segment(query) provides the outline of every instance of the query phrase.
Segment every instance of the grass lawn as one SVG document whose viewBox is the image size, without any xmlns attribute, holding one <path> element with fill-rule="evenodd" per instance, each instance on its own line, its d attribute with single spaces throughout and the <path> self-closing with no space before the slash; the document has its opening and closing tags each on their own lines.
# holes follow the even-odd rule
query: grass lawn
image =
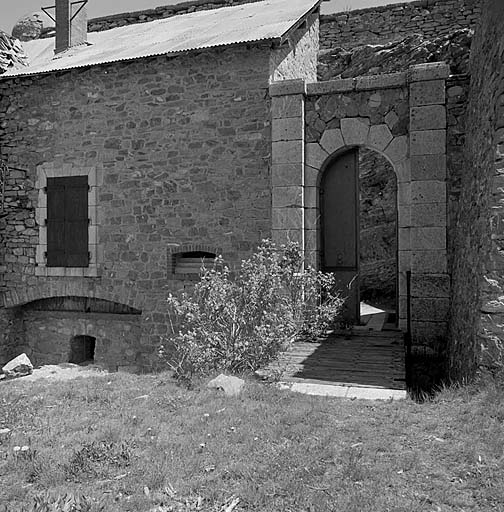
<svg viewBox="0 0 504 512">
<path fill-rule="evenodd" d="M 504 388 L 490 382 L 485 388 L 468 387 L 458 390 L 446 390 L 427 403 L 346 401 L 300 395 L 250 382 L 241 398 L 227 398 L 203 387 L 190 391 L 174 386 L 165 375 L 135 376 L 122 373 L 55 383 L 44 380 L 33 382 L 16 381 L 0 384 L 0 429 L 9 428 L 11 433 L 0 435 L 0 510 L 28 510 L 33 497 L 48 491 L 58 494 L 80 493 L 102 505 L 104 511 L 290 511 L 294 512 L 467 511 L 504 511 Z M 15 447 L 29 446 L 27 453 L 15 455 Z"/>
</svg>

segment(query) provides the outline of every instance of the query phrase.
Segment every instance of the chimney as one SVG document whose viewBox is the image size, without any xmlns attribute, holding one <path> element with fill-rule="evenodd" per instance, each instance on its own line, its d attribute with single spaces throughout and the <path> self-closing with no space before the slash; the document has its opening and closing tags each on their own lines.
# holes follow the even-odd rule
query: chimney
<svg viewBox="0 0 504 512">
<path fill-rule="evenodd" d="M 76 1 L 68 0 L 56 0 L 56 39 L 55 54 L 60 53 L 72 47 L 87 43 L 87 17 L 86 8 L 87 0 L 80 0 Z"/>
</svg>

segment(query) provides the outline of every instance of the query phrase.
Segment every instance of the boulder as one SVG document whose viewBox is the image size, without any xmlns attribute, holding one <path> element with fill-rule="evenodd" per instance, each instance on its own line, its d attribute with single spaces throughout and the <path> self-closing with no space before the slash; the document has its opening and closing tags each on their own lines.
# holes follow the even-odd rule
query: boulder
<svg viewBox="0 0 504 512">
<path fill-rule="evenodd" d="M 7 378 L 16 378 L 25 376 L 33 374 L 33 366 L 27 355 L 23 353 L 5 365 L 2 369 Z"/>
<path fill-rule="evenodd" d="M 19 68 L 28 65 L 28 60 L 20 42 L 16 39 L 3 32 L 0 29 L 0 74 L 4 73 L 10 68 Z"/>
<path fill-rule="evenodd" d="M 46 15 L 40 11 L 28 14 L 19 19 L 12 31 L 12 36 L 21 41 L 28 41 L 49 36 L 55 30 L 53 21 Z"/>
<path fill-rule="evenodd" d="M 239 378 L 232 376 L 227 376 L 221 373 L 219 376 L 212 380 L 207 384 L 207 388 L 211 388 L 222 389 L 226 396 L 238 396 L 242 389 L 245 383 L 245 381 Z"/>
</svg>

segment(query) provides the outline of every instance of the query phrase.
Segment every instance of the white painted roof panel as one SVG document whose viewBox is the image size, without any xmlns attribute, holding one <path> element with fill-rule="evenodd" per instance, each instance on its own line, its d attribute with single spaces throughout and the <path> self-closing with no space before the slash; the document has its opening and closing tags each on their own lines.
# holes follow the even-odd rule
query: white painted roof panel
<svg viewBox="0 0 504 512">
<path fill-rule="evenodd" d="M 0 78 L 36 74 L 79 67 L 84 67 L 118 61 L 136 59 L 149 56 L 185 52 L 201 49 L 265 40 L 277 40 L 281 38 L 307 14 L 320 4 L 321 0 L 264 0 L 259 2 L 192 13 L 150 22 L 125 26 L 99 32 L 88 33 L 89 46 L 74 47 L 54 58 L 54 38 L 36 40 L 22 43 L 30 63 L 28 67 L 10 70 L 3 74 Z"/>
</svg>

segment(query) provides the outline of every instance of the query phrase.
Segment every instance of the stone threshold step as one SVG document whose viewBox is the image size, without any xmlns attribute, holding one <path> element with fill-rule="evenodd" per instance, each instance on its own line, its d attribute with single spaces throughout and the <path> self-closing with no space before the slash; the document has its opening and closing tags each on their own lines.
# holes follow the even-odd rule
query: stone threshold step
<svg viewBox="0 0 504 512">
<path fill-rule="evenodd" d="M 279 388 L 309 395 L 351 399 L 374 400 L 402 400 L 408 397 L 407 391 L 403 390 L 392 389 L 376 387 L 367 387 L 347 386 L 319 383 L 321 384 L 311 382 L 307 383 L 299 382 L 281 382 L 276 383 Z"/>
</svg>

